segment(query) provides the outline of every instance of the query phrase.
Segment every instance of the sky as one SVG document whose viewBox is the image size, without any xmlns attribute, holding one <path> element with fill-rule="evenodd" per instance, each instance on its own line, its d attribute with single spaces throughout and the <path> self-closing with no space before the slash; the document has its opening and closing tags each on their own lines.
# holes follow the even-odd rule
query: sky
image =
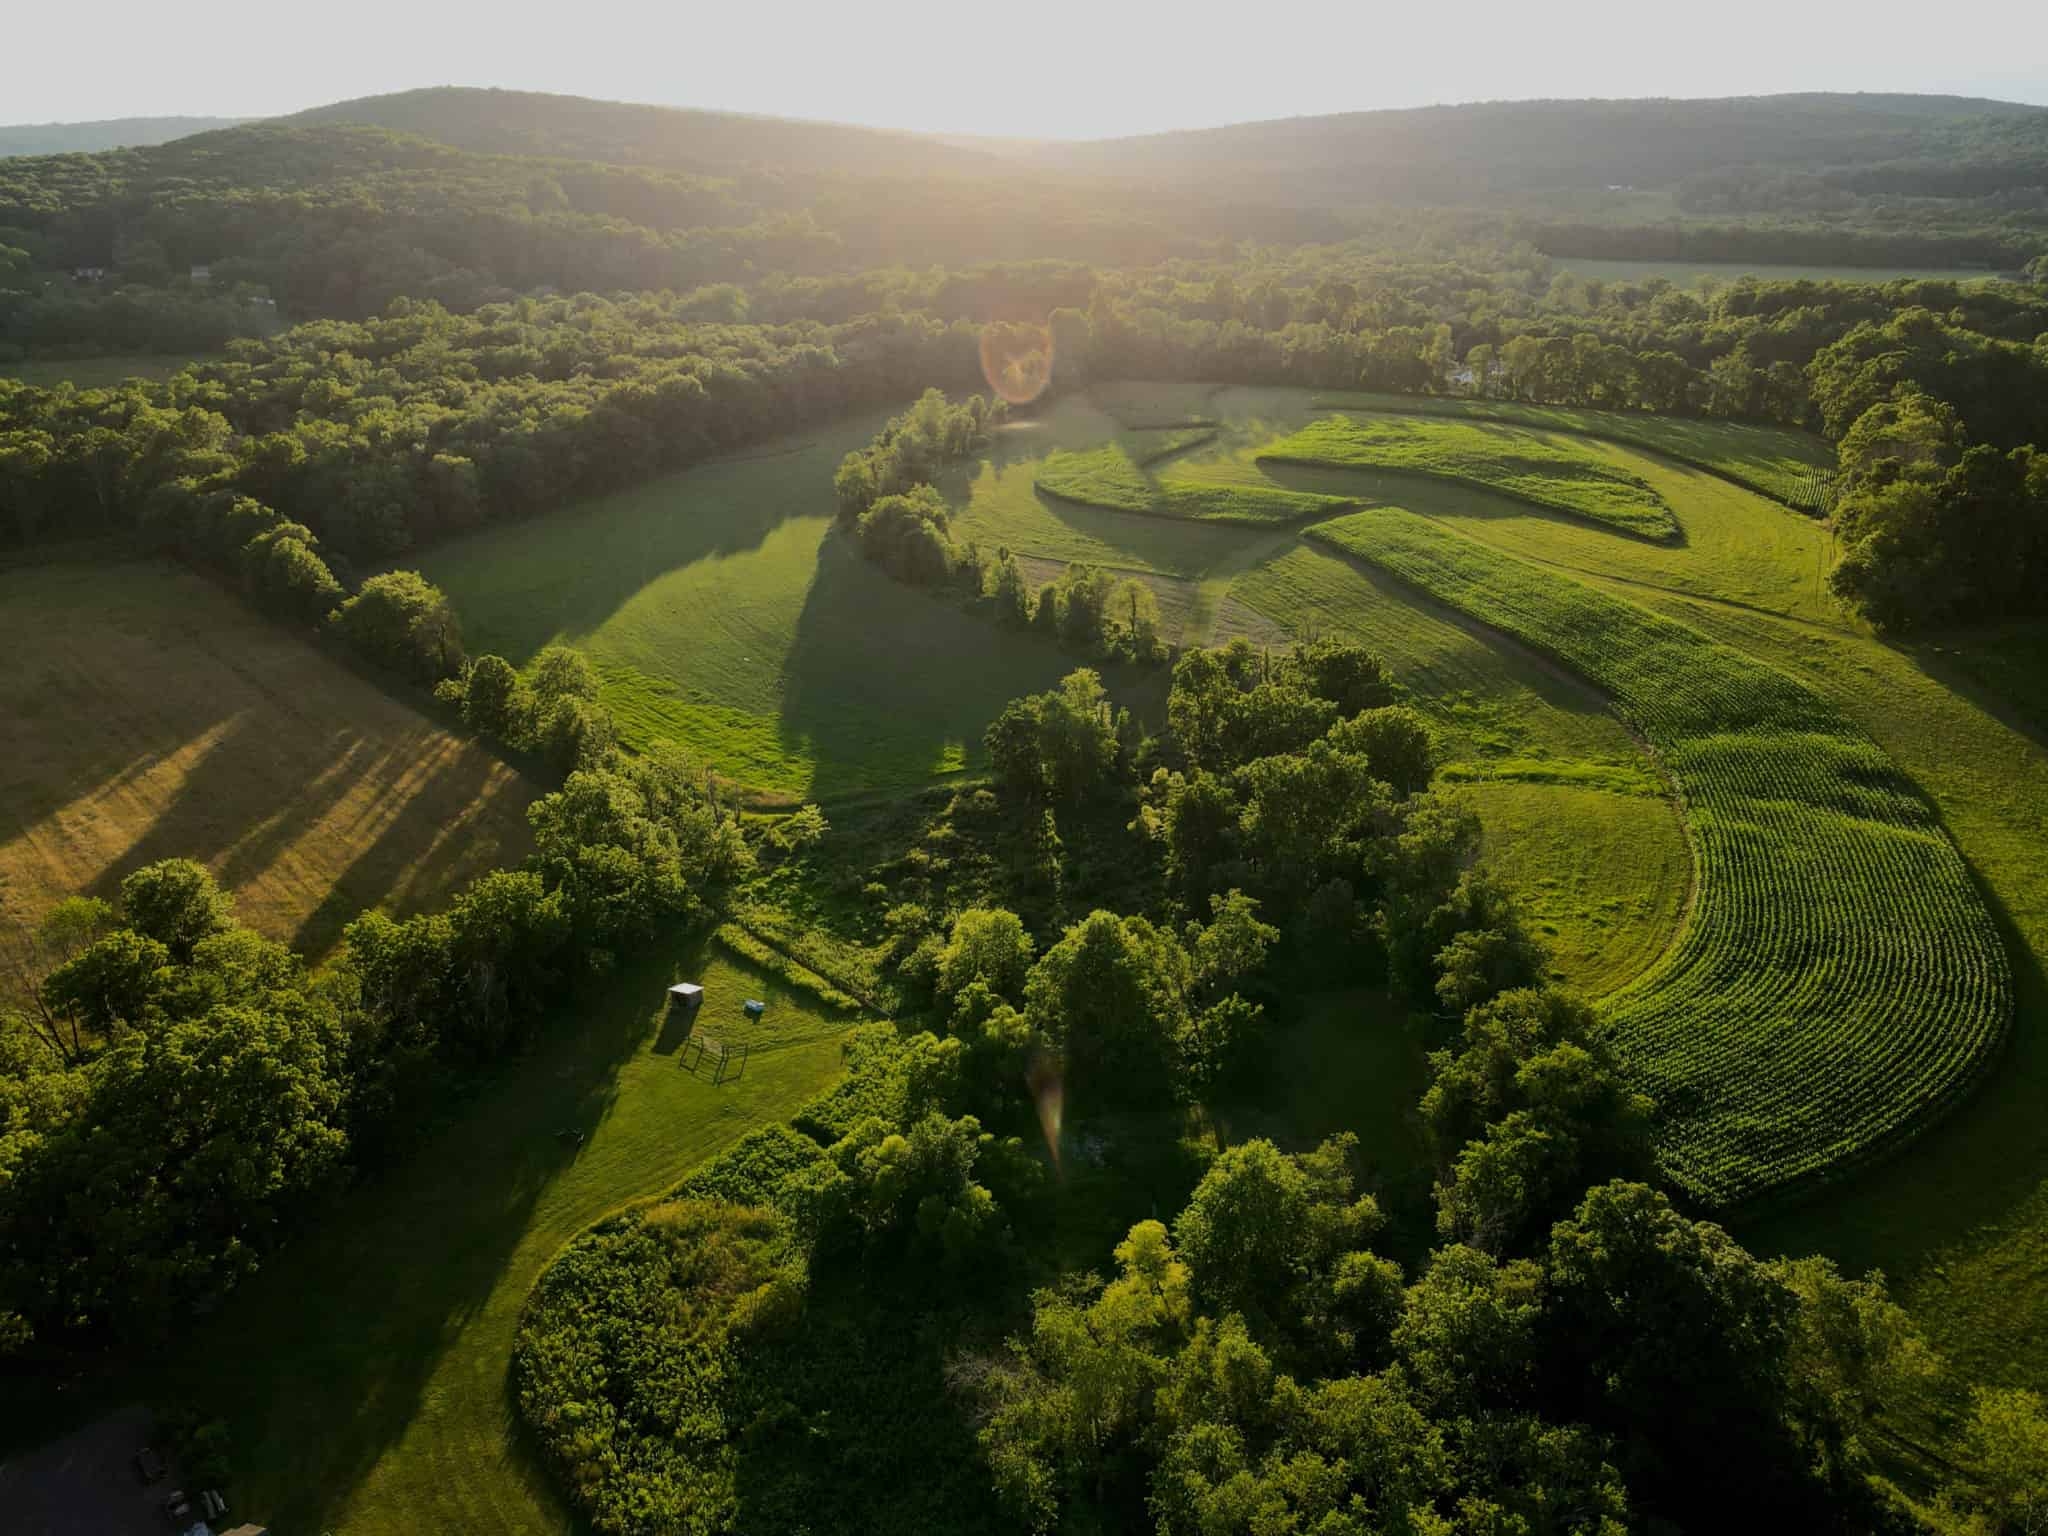
<svg viewBox="0 0 2048 1536">
<path fill-rule="evenodd" d="M 1482 0 L 1317 4 L 1280 0 L 1215 5 L 1046 0 L 1006 7 L 965 0 L 765 0 L 637 5 L 605 0 L 448 5 L 429 0 L 355 0 L 319 7 L 218 0 L 196 8 L 151 0 L 99 0 L 87 9 L 26 5 L 4 25 L 8 54 L 0 123 L 164 115 L 269 116 L 347 98 L 440 84 L 504 87 L 934 131 L 1044 138 L 1086 138 L 1336 111 L 1534 97 L 1724 96 L 1810 90 L 1906 91 L 1993 97 L 2048 105 L 2048 4 L 2038 0 L 1863 0 L 1724 0 L 1684 7 L 1639 0 Z"/>
</svg>

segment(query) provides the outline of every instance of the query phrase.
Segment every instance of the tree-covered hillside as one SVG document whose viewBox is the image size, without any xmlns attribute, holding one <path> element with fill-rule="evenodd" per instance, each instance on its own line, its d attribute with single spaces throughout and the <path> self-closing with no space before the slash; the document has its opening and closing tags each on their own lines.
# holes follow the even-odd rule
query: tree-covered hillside
<svg viewBox="0 0 2048 1536">
<path fill-rule="evenodd" d="M 243 119 L 207 116 L 129 117 L 98 121 L 0 125 L 0 158 L 28 155 L 90 153 L 125 147 L 154 145 L 208 131 L 234 126 Z"/>
</svg>

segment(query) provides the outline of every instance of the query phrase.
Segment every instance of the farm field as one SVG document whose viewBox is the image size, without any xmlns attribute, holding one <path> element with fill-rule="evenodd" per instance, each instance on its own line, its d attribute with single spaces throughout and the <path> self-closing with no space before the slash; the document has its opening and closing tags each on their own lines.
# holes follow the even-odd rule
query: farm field
<svg viewBox="0 0 2048 1536">
<path fill-rule="evenodd" d="M 173 854 L 201 859 L 235 895 L 243 921 L 318 958 L 335 944 L 342 925 L 369 906 L 409 911 L 435 906 L 478 873 L 524 856 L 531 785 L 488 752 L 445 731 L 292 634 L 255 617 L 238 599 L 177 565 L 140 561 L 112 566 L 37 566 L 0 573 L 0 646 L 12 660 L 0 673 L 0 717 L 9 723 L 9 749 L 0 760 L 0 909 L 30 919 L 74 892 L 108 893 L 130 869 Z"/>
<path fill-rule="evenodd" d="M 419 567 L 455 601 L 472 652 L 496 651 L 521 664 L 549 642 L 570 643 L 588 652 L 604 677 L 604 699 L 631 743 L 677 739 L 719 771 L 749 786 L 818 798 L 915 786 L 979 762 L 981 733 L 1003 702 L 1054 683 L 1074 662 L 1043 638 L 998 629 L 938 598 L 906 588 L 859 558 L 848 542 L 832 537 L 832 473 L 844 453 L 867 442 L 883 418 L 864 416 L 760 453 L 702 466 L 546 519 L 508 527 L 429 551 Z"/>
<path fill-rule="evenodd" d="M 1825 582 L 1835 556 L 1832 536 L 1825 527 L 1701 470 L 1648 458 L 1616 445 L 1588 443 L 1587 447 L 1626 459 L 1682 512 L 1683 543 L 1664 545 L 1619 536 L 1574 519 L 1551 515 L 1502 497 L 1419 479 L 1388 487 L 1392 499 L 1412 511 L 1439 519 L 1471 538 L 1518 558 L 1545 564 L 1565 575 L 1592 575 L 1828 625 L 1850 627 L 1852 622 Z"/>
<path fill-rule="evenodd" d="M 197 1330 L 150 1383 L 165 1400 L 201 1403 L 230 1424 L 241 1507 L 262 1511 L 273 1528 L 363 1536 L 431 1530 L 553 1534 L 565 1528 L 564 1508 L 520 1437 L 504 1381 L 514 1332 L 531 1283 L 564 1243 L 614 1207 L 667 1186 L 755 1126 L 785 1119 L 838 1075 L 844 1021 L 751 967 L 703 945 L 654 949 L 560 1020 L 551 1040 L 486 1084 L 397 1173 L 349 1192 L 305 1243 L 275 1258 L 215 1327 Z M 753 1046 L 742 1075 L 717 1085 L 685 1068 L 680 1031 L 660 1017 L 666 983 L 685 974 L 703 982 L 708 995 L 698 1027 Z M 737 1016 L 741 997 L 766 999 L 769 1011 L 751 1026 Z M 563 1130 L 587 1134 L 580 1148 L 557 1138 Z"/>
<path fill-rule="evenodd" d="M 1925 791 L 1989 899 L 2015 968 L 2016 1011 L 2011 1048 L 1964 1107 L 1916 1141 L 1909 1151 L 1816 1200 L 1761 1220 L 1742 1234 L 1757 1247 L 1837 1253 L 1845 1265 L 1883 1268 L 1939 1346 L 1984 1380 L 2048 1386 L 2048 1125 L 2039 1112 L 2048 1081 L 2048 876 L 2039 850 L 2048 845 L 2048 740 L 2008 723 L 2010 713 L 1974 695 L 1970 677 L 1929 643 L 1908 652 L 1860 635 L 1788 623 L 1770 616 L 1637 591 L 1627 594 L 1796 676 L 1860 724 Z M 1968 634 L 1948 643 L 2019 667 L 2029 653 L 2024 630 L 1997 636 Z"/>
<path fill-rule="evenodd" d="M 1503 557 L 1414 514 L 1387 508 L 1324 525 L 1317 534 L 1552 654 L 1610 690 L 1671 765 L 1684 788 L 1700 874 L 1695 918 L 1667 957 L 1608 1002 L 1603 1012 L 1624 1060 L 1660 1108 L 1660 1150 L 1667 1172 L 1704 1203 L 1730 1205 L 1876 1153 L 1974 1086 L 2005 1037 L 2013 1005 L 2004 946 L 1928 802 L 1872 741 L 1814 693 L 1740 653 L 1640 608 Z"/>
<path fill-rule="evenodd" d="M 1319 515 L 1329 515 L 1357 504 L 1356 500 L 1260 486 L 1192 483 L 1173 479 L 1152 480 L 1118 443 L 1090 451 L 1050 455 L 1037 475 L 1036 485 L 1041 494 L 1112 511 L 1253 526 L 1283 525 Z M 1206 432 L 1173 435 L 1183 440 L 1167 444 L 1167 451 L 1198 444 L 1209 436 Z"/>
<path fill-rule="evenodd" d="M 1434 415 L 1510 423 L 1620 443 L 1705 469 L 1803 512 L 1821 512 L 1834 462 L 1832 446 L 1819 437 L 1787 427 L 1720 420 L 1455 397 L 1400 396 L 1363 393 L 1323 393 L 1317 400 L 1337 409 L 1381 414 Z"/>
<path fill-rule="evenodd" d="M 1374 484 L 1388 475 L 1418 474 L 1438 483 L 1478 489 L 1663 543 L 1677 538 L 1678 526 L 1668 504 L 1640 475 L 1567 439 L 1539 435 L 1517 427 L 1416 417 L 1330 416 L 1260 451 L 1260 462 L 1371 471 Z"/>
<path fill-rule="evenodd" d="M 1869 734 L 1931 799 L 1975 877 L 1984 884 L 2015 964 L 2013 1045 L 1981 1088 L 1903 1154 L 1774 1214 L 1740 1220 L 1741 1235 L 1761 1250 L 1827 1251 L 1852 1270 L 1879 1266 L 1939 1345 L 1980 1379 L 2048 1386 L 2048 1138 L 2037 1110 L 2048 1080 L 2048 894 L 2038 850 L 2048 842 L 2048 709 L 2042 702 L 2039 626 L 1961 632 L 1902 647 L 1879 642 L 1826 595 L 1822 580 L 1831 556 L 1825 531 L 1704 474 L 1658 459 L 1638 458 L 1648 477 L 1663 475 L 1688 534 L 1685 548 L 1671 552 L 1416 483 L 1403 489 L 1403 500 L 1459 532 L 1661 612 L 1802 678 Z M 1738 438 L 1750 429 L 1678 421 L 1682 431 L 1705 425 Z M 1318 479 L 1316 489 L 1342 490 L 1341 482 Z M 1214 402 L 1227 413 L 1232 391 Z"/>
</svg>

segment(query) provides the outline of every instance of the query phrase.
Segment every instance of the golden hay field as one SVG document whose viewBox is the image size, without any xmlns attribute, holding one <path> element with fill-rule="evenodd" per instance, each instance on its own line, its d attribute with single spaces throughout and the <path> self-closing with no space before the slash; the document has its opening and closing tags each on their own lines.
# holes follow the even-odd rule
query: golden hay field
<svg viewBox="0 0 2048 1536">
<path fill-rule="evenodd" d="M 109 894 L 124 874 L 153 859 L 182 855 L 204 861 L 235 896 L 244 921 L 319 958 L 333 947 L 344 924 L 367 906 L 406 912 L 436 905 L 474 875 L 525 854 L 531 785 L 492 755 L 450 734 L 294 635 L 250 614 L 234 597 L 175 564 L 143 562 L 112 567 L 48 566 L 0 574 L 0 719 L 8 724 L 0 765 L 0 911 L 31 920 L 58 899 L 79 892 Z"/>
</svg>

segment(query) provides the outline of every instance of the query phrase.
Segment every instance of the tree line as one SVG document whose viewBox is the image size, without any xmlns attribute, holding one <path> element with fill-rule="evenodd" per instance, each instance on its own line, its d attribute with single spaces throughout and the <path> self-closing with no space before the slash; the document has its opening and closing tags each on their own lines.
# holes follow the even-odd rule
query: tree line
<svg viewBox="0 0 2048 1536">
<path fill-rule="evenodd" d="M 2048 297 L 2012 284 L 1751 282 L 1695 294 L 1662 282 L 1610 283 L 1555 275 L 1527 248 L 1462 245 L 1428 227 L 1399 241 L 1282 250 L 1123 272 L 1031 263 L 972 273 L 882 274 L 610 299 L 519 300 L 462 314 L 404 299 L 374 322 L 305 324 L 164 382 L 109 391 L 43 392 L 0 381 L 0 536 L 22 545 L 55 538 L 159 533 L 200 516 L 194 498 L 243 495 L 313 533 L 325 561 L 375 563 L 440 537 L 644 479 L 709 454 L 857 406 L 976 380 L 976 337 L 1009 308 L 1086 292 L 1085 305 L 1056 304 L 1043 333 L 1055 389 L 1095 379 L 1163 377 L 1437 394 L 1786 422 L 1846 439 L 1858 418 L 1904 390 L 1949 406 L 1957 420 L 1953 462 L 1981 443 L 2007 456 L 2048 436 Z M 1985 494 L 1981 475 L 1934 500 L 1954 513 L 1844 517 L 1849 553 L 1837 589 L 1888 626 L 2037 609 L 2028 469 L 2007 470 L 2014 491 Z M 947 533 L 929 496 L 890 505 L 896 563 L 931 575 Z M 845 319 L 736 320 L 754 311 L 842 313 L 854 303 L 881 306 Z M 1873 538 L 1910 520 L 1920 532 Z M 1994 555 L 1950 553 L 1974 542 Z"/>
</svg>

